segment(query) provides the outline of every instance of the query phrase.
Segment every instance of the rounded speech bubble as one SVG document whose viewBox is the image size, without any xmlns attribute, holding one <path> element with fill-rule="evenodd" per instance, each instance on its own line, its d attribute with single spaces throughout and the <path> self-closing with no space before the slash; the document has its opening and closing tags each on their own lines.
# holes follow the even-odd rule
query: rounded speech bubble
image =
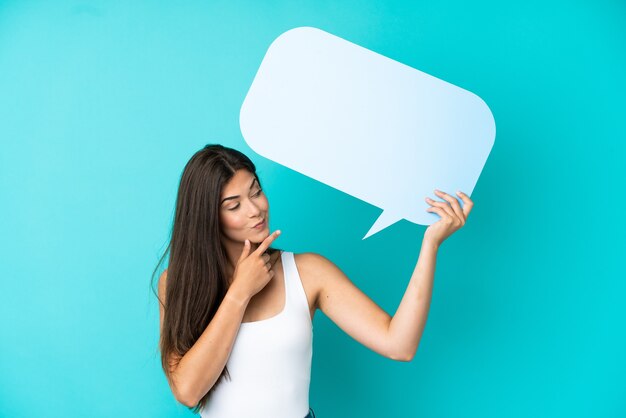
<svg viewBox="0 0 626 418">
<path fill-rule="evenodd" d="M 436 188 L 452 195 L 458 189 L 470 196 L 495 141 L 495 122 L 491 111 L 482 99 L 473 93 L 324 31 L 310 27 L 298 27 L 282 34 L 269 46 L 240 110 L 240 127 L 245 141 L 258 154 L 378 207 L 384 210 L 365 235 L 364 239 L 402 219 L 427 226 L 438 220 L 439 215 L 424 211 L 430 206 L 424 200 Z"/>
</svg>

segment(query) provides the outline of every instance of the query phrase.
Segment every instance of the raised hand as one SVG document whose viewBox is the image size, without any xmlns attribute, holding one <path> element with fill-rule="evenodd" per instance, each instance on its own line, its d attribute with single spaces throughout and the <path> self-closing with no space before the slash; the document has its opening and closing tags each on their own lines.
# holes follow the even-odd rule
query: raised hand
<svg viewBox="0 0 626 418">
<path fill-rule="evenodd" d="M 250 253 L 251 244 L 249 240 L 246 240 L 241 254 L 239 258 L 233 274 L 233 281 L 232 285 L 236 285 L 243 294 L 250 298 L 263 289 L 275 274 L 270 263 L 270 256 L 265 252 L 274 240 L 280 235 L 281 231 L 277 230 L 264 239 L 257 249 Z"/>
<path fill-rule="evenodd" d="M 445 200 L 445 202 L 441 202 L 435 201 L 429 198 L 425 198 L 426 202 L 432 206 L 425 210 L 437 213 L 442 219 L 430 225 L 427 229 L 424 236 L 424 240 L 428 240 L 434 243 L 438 246 L 453 233 L 465 225 L 468 216 L 473 206 L 473 202 L 464 192 L 457 192 L 457 194 L 462 200 L 464 204 L 462 209 L 456 198 L 439 190 L 435 190 L 436 195 Z"/>
</svg>

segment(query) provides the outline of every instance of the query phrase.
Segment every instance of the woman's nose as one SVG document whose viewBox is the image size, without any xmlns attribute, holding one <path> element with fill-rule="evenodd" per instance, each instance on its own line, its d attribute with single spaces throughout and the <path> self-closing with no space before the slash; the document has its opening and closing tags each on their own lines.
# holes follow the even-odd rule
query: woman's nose
<svg viewBox="0 0 626 418">
<path fill-rule="evenodd" d="M 249 212 L 250 217 L 256 217 L 262 212 L 258 206 L 255 203 L 251 202 L 250 201 Z"/>
</svg>

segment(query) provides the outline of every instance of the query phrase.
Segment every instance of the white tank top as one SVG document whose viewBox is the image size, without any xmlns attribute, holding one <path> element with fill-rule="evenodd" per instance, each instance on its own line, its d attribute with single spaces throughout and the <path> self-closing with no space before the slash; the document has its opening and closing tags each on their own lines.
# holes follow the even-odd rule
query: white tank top
<svg viewBox="0 0 626 418">
<path fill-rule="evenodd" d="M 205 406 L 200 412 L 202 418 L 303 418 L 309 413 L 309 388 L 311 371 L 313 328 L 311 320 L 308 301 L 296 266 L 293 252 L 282 252 L 281 257 L 284 274 L 285 303 L 283 311 L 268 319 L 241 324 L 230 355 L 226 363 L 231 379 L 223 377 L 210 396 Z"/>
</svg>

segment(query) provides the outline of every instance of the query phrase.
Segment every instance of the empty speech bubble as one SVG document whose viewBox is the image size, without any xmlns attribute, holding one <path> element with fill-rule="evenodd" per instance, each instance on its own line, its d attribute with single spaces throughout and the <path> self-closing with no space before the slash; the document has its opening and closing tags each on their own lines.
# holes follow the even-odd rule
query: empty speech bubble
<svg viewBox="0 0 626 418">
<path fill-rule="evenodd" d="M 258 154 L 378 207 L 384 210 L 365 234 L 364 239 L 402 219 L 427 226 L 439 219 L 439 215 L 424 211 L 430 206 L 423 198 L 432 195 L 435 188 L 455 196 L 458 189 L 470 196 L 495 141 L 495 122 L 491 111 L 482 99 L 473 93 L 324 31 L 311 27 L 299 27 L 285 32 L 273 41 L 265 55 L 240 110 L 240 128 L 245 141 Z"/>
</svg>

